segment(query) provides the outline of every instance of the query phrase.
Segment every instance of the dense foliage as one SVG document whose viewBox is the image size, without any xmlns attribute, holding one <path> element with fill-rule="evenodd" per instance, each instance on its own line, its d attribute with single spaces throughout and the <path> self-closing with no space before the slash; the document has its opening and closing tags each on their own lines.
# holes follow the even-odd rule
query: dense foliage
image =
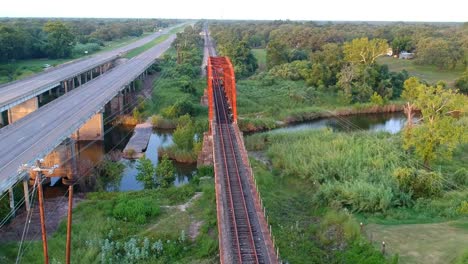
<svg viewBox="0 0 468 264">
<path fill-rule="evenodd" d="M 103 46 L 104 42 L 131 36 L 135 37 L 140 36 L 145 32 L 152 32 L 160 28 L 168 26 L 178 21 L 161 20 L 155 19 L 56 19 L 27 18 L 4 18 L 0 20 L 0 62 L 23 59 L 42 58 L 46 57 L 53 58 L 63 58 L 70 57 L 73 53 L 83 55 L 86 49 L 89 53 Z"/>
</svg>

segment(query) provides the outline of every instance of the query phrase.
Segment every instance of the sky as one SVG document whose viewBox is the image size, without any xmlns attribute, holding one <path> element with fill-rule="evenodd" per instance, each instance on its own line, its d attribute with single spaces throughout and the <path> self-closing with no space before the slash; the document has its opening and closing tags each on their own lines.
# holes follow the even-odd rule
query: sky
<svg viewBox="0 0 468 264">
<path fill-rule="evenodd" d="M 462 0 L 322 0 L 233 0 L 229 1 L 215 0 L 89 0 L 2 0 L 0 11 L 0 17 L 112 17 L 150 18 L 235 19 L 279 20 L 277 19 L 330 21 L 334 20 L 347 21 L 424 21 L 447 22 L 468 22 L 468 0 Z"/>
</svg>

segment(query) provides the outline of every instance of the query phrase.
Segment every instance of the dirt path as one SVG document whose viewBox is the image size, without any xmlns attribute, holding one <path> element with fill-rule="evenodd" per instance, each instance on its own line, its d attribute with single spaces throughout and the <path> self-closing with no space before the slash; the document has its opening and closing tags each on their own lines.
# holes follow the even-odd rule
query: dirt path
<svg viewBox="0 0 468 264">
<path fill-rule="evenodd" d="M 203 192 L 198 192 L 185 203 L 179 205 L 171 206 L 160 206 L 166 209 L 176 211 L 169 217 L 183 217 L 179 214 L 188 214 L 189 221 L 190 219 L 190 224 L 188 228 L 188 236 L 193 242 L 200 232 L 200 229 L 204 221 L 198 221 L 193 214 L 186 210 L 191 207 L 194 202 L 202 196 Z M 148 228 L 143 232 L 149 232 L 157 228 L 161 222 L 159 221 Z"/>
<path fill-rule="evenodd" d="M 380 225 L 372 224 L 368 226 L 366 232 L 369 238 L 371 236 L 374 243 L 378 248 L 384 240 L 387 246 L 387 251 L 391 254 L 398 253 L 400 258 L 400 264 L 414 263 L 429 264 L 443 264 L 450 263 L 467 249 L 468 241 L 468 229 L 456 226 L 456 222 L 443 222 L 445 223 L 421 224 L 395 225 Z M 464 219 L 465 225 L 468 220 Z"/>
<path fill-rule="evenodd" d="M 61 220 L 68 215 L 68 196 L 46 199 L 44 203 L 45 211 L 46 227 L 47 233 L 49 236 L 55 232 Z M 0 234 L 1 242 L 14 241 L 20 241 L 24 230 L 27 213 L 25 209 L 21 209 L 21 212 L 8 224 L 0 229 Z M 29 228 L 29 230 L 26 235 L 26 240 L 37 240 L 41 239 L 41 233 L 39 213 L 37 201 L 32 208 L 32 216 Z M 84 193 L 78 193 L 74 195 L 73 207 L 75 208 L 78 203 L 84 199 Z"/>
</svg>

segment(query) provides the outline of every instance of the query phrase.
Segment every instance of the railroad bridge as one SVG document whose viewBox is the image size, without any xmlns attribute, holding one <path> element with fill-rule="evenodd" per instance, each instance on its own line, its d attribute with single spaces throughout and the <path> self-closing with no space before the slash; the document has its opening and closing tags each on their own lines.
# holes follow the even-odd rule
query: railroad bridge
<svg viewBox="0 0 468 264">
<path fill-rule="evenodd" d="M 252 170 L 250 166 L 241 133 L 237 124 L 236 91 L 234 70 L 229 58 L 210 56 L 207 63 L 207 89 L 209 112 L 210 136 L 213 140 L 213 154 L 215 177 L 216 200 L 219 237 L 220 259 L 221 263 L 275 263 L 279 262 L 257 190 L 255 186 Z M 209 55 L 214 55 L 213 48 Z"/>
</svg>

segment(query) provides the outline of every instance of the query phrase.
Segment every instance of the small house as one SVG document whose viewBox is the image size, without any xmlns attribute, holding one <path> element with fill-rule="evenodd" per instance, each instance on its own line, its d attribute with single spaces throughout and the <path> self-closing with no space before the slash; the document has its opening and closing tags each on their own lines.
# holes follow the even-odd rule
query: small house
<svg viewBox="0 0 468 264">
<path fill-rule="evenodd" d="M 414 57 L 414 53 L 406 52 L 407 51 L 402 51 L 399 55 L 399 59 L 413 59 Z"/>
</svg>

